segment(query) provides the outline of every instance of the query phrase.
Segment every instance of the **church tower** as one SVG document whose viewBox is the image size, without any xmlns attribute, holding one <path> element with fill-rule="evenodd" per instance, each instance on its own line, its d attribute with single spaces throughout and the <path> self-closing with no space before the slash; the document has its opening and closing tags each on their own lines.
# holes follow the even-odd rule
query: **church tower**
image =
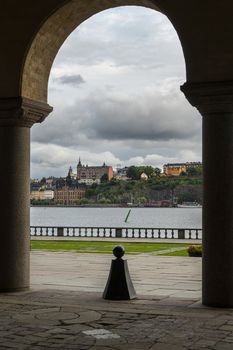
<svg viewBox="0 0 233 350">
<path fill-rule="evenodd" d="M 79 156 L 79 161 L 77 165 L 77 172 L 76 179 L 79 180 L 80 180 L 82 171 L 83 169 L 83 165 L 82 165 L 80 157 Z"/>
<path fill-rule="evenodd" d="M 71 179 L 73 176 L 73 171 L 71 166 L 70 166 L 67 177 Z"/>
</svg>

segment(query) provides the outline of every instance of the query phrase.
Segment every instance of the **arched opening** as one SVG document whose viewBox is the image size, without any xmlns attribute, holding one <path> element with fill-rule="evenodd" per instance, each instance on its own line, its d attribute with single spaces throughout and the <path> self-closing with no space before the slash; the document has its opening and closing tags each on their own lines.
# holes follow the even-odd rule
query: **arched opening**
<svg viewBox="0 0 233 350">
<path fill-rule="evenodd" d="M 57 57 L 50 81 L 51 89 L 49 103 L 56 108 L 52 117 L 47 119 L 42 126 L 34 126 L 33 131 L 34 141 L 42 143 L 48 138 L 51 145 L 60 145 L 64 136 L 64 131 L 67 126 L 67 137 L 64 145 L 75 148 L 78 142 L 79 130 L 86 128 L 85 140 L 80 140 L 81 143 L 93 141 L 92 151 L 98 159 L 96 151 L 99 137 L 103 141 L 107 141 L 111 151 L 119 149 L 120 145 L 115 143 L 110 146 L 110 142 L 116 140 L 124 142 L 124 138 L 131 139 L 131 149 L 143 142 L 147 142 L 147 154 L 132 152 L 128 159 L 139 156 L 144 158 L 136 160 L 140 163 L 154 161 L 154 166 L 172 162 L 179 162 L 194 161 L 200 158 L 201 151 L 200 128 L 200 119 L 179 91 L 179 87 L 185 79 L 185 68 L 182 51 L 176 34 L 169 21 L 160 13 L 141 7 L 131 7 L 127 9 L 118 7 L 115 17 L 111 18 L 111 11 L 102 12 L 102 17 L 95 16 L 79 27 L 81 31 L 74 32 L 61 50 Z M 111 162 L 114 166 L 122 162 L 122 157 L 112 154 Z M 59 149 L 54 148 L 51 151 L 52 160 Z M 84 162 L 91 161 L 87 155 L 83 157 L 81 152 L 81 157 Z M 179 151 L 175 155 L 174 140 L 179 147 Z M 197 138 L 199 132 L 199 142 L 193 143 L 193 137 Z M 162 148 L 166 148 L 167 154 L 166 158 Z M 132 21 L 131 27 L 127 25 L 127 21 Z M 129 39 L 123 32 L 128 31 Z M 97 48 L 95 41 L 100 41 Z M 137 120 L 138 125 L 132 128 Z M 99 162 L 105 162 L 102 157 Z M 127 17 L 127 12 L 132 15 Z M 69 125 L 73 125 L 71 131 Z"/>
<path fill-rule="evenodd" d="M 157 81 L 156 76 L 159 70 L 159 62 L 156 62 L 156 57 L 150 57 L 150 64 L 144 61 L 144 68 L 142 63 L 136 67 L 136 69 L 131 71 L 131 75 L 125 76 L 126 72 L 124 70 L 124 76 L 118 85 L 112 87 L 114 93 L 122 85 L 124 80 L 132 80 L 135 88 L 137 81 L 139 86 L 137 90 L 133 89 L 128 83 L 125 88 L 121 87 L 121 96 L 114 99 L 113 93 L 106 91 L 110 88 L 103 90 L 99 96 L 95 85 L 91 90 L 86 92 L 85 98 L 78 100 L 76 95 L 76 104 L 66 112 L 62 106 L 65 102 L 59 103 L 59 97 L 55 98 L 53 93 L 54 102 L 51 103 L 55 107 L 55 117 L 63 119 L 64 123 L 63 127 L 59 127 L 58 119 L 51 117 L 51 125 L 49 118 L 42 126 L 34 127 L 34 131 L 37 127 L 38 133 L 37 132 L 38 140 L 45 141 L 46 129 L 56 129 L 56 141 L 50 133 L 51 140 L 57 145 L 61 143 L 62 135 L 66 134 L 65 127 L 65 123 L 67 126 L 67 134 L 71 124 L 74 131 L 79 132 L 79 126 L 75 125 L 74 121 L 79 119 L 84 123 L 85 119 L 81 119 L 84 112 L 88 115 L 93 114 L 88 108 L 94 105 L 99 106 L 104 105 L 95 116 L 96 120 L 100 120 L 100 125 L 104 126 L 104 121 L 108 115 L 112 114 L 111 106 L 114 105 L 114 110 L 117 115 L 115 119 L 119 121 L 120 116 L 127 113 L 128 117 L 132 114 L 140 113 L 140 117 L 136 116 L 136 118 L 131 120 L 128 132 L 133 132 L 132 125 L 135 125 L 137 119 L 144 120 L 144 123 L 139 126 L 135 132 L 135 136 L 130 135 L 131 140 L 142 140 L 150 142 L 150 152 L 156 147 L 153 145 L 153 139 L 161 138 L 160 133 L 164 142 L 168 141 L 168 148 L 172 149 L 172 142 L 174 147 L 174 138 L 180 138 L 180 150 L 183 150 L 184 137 L 180 134 L 181 124 L 183 130 L 189 134 L 191 129 L 195 129 L 194 125 L 196 120 L 193 114 L 193 110 L 189 106 L 179 91 L 179 86 L 184 78 L 184 70 L 178 74 L 178 78 L 173 76 L 169 81 L 169 71 L 167 76 L 161 75 Z M 90 67 L 87 75 L 87 69 L 83 71 L 77 71 L 75 76 L 72 79 L 72 65 L 69 61 L 70 68 L 68 74 L 55 69 L 53 76 L 53 83 L 54 88 L 61 86 L 66 82 L 74 89 L 74 85 L 84 87 L 87 80 L 91 85 L 91 78 L 94 74 Z M 120 124 L 115 124 L 113 128 L 106 130 L 106 133 L 113 135 L 113 131 L 118 128 L 115 138 L 120 136 L 126 128 L 126 123 L 121 122 L 122 129 L 120 129 Z M 144 76 L 144 82 L 138 75 L 135 80 L 131 77 L 137 74 L 137 70 L 139 71 L 143 69 L 148 71 L 148 75 Z M 100 141 L 100 137 L 103 137 L 103 127 L 98 130 L 99 134 L 99 138 L 94 139 L 94 149 Z M 70 94 L 72 89 L 68 89 L 66 96 L 68 100 L 68 105 L 73 98 Z M 134 56 L 130 57 L 132 65 L 136 65 L 135 58 L 137 58 L 135 49 Z M 70 119 L 71 109 L 75 110 L 76 116 L 75 120 Z M 163 105 L 162 111 L 156 111 L 155 106 Z M 171 56 L 172 48 L 169 56 L 169 52 L 164 53 L 163 59 Z M 96 124 L 92 118 L 87 128 L 89 131 L 91 124 Z M 109 74 L 109 80 L 104 83 L 109 85 L 113 75 Z M 163 119 L 165 123 L 159 127 L 159 119 Z M 64 91 L 59 91 L 57 96 L 61 95 L 65 98 Z M 143 45 L 137 48 L 138 52 L 143 51 Z M 186 119 L 187 115 L 191 109 L 191 114 L 190 119 Z M 75 137 L 71 137 L 69 132 L 69 141 L 74 141 Z M 95 75 L 96 85 L 101 84 Z M 113 123 L 114 119 L 110 119 L 109 128 Z M 149 111 L 144 106 L 151 104 Z M 82 56 L 79 60 L 83 61 L 86 56 Z M 62 109 L 62 115 L 56 115 L 59 114 L 59 109 Z M 172 132 L 173 121 L 176 126 Z M 126 90 L 131 90 L 129 95 L 126 94 Z M 104 26 L 105 21 L 102 20 L 101 26 Z M 148 10 L 153 17 L 154 12 Z M 149 55 L 153 56 L 153 48 Z M 91 138 L 91 135 L 87 135 L 86 139 Z M 103 76 L 103 70 L 98 74 Z M 167 137 L 168 129 L 171 134 Z M 146 124 L 145 128 L 142 130 L 143 124 Z M 92 99 L 88 99 L 87 96 L 92 96 Z M 122 13 L 122 21 L 124 21 L 124 16 Z M 122 33 L 124 33 L 125 28 L 122 28 Z M 119 62 L 114 62 L 117 67 Z M 77 94 L 82 94 L 79 89 Z M 57 152 L 54 147 L 52 152 Z M 145 83 L 146 79 L 148 83 L 147 87 Z M 56 109 L 56 101 L 59 107 Z M 177 109 L 180 104 L 183 107 Z M 151 157 L 148 161 L 152 161 L 153 157 Z M 122 105 L 124 110 L 119 109 Z M 153 62 L 154 68 L 150 66 Z M 166 62 L 167 68 L 170 64 Z M 159 57 L 160 52 L 155 56 Z M 134 110 L 131 106 L 136 106 Z M 92 45 L 87 42 L 86 45 Z M 166 42 L 164 46 L 169 45 Z M 154 124 L 151 121 L 156 120 Z M 183 155 L 184 158 L 189 155 Z M 147 131 L 151 130 L 151 134 Z M 123 138 L 124 145 L 126 143 Z M 171 155 L 169 160 L 173 158 Z M 139 99 L 142 102 L 138 103 Z M 186 157 L 181 160 L 186 160 Z M 140 32 L 140 25 L 138 29 Z M 111 47 L 112 41 L 109 45 Z M 121 98 L 123 94 L 125 97 Z M 105 119 L 102 118 L 104 114 Z M 143 41 L 142 37 L 139 38 Z M 44 127 L 44 133 L 42 130 Z M 102 159 L 104 162 L 106 159 Z M 183 116 L 180 120 L 181 115 Z M 156 51 L 158 52 L 158 47 Z M 58 124 L 56 128 L 56 123 Z"/>
<path fill-rule="evenodd" d="M 34 123 L 41 122 L 51 111 L 47 104 L 47 83 L 52 62 L 60 46 L 70 32 L 83 20 L 102 10 L 120 5 L 136 5 L 154 8 L 155 4 L 172 22 L 180 38 L 186 60 L 187 82 L 183 85 L 182 90 L 192 105 L 197 107 L 203 117 L 203 139 L 204 187 L 203 226 L 205 234 L 203 241 L 204 247 L 203 270 L 203 303 L 208 305 L 233 307 L 233 270 L 232 257 L 233 241 L 231 235 L 233 230 L 232 213 L 233 174 L 232 103 L 232 49 L 230 44 L 232 35 L 231 25 L 232 4 L 229 0 L 223 3 L 215 1 L 214 5 L 198 0 L 187 1 L 183 0 L 178 1 L 166 0 L 136 1 L 95 0 L 86 2 L 79 0 L 55 0 L 33 3 L 27 0 L 13 5 L 11 1 L 5 2 L 1 14 L 2 52 L 1 59 L 2 65 L 0 90 L 1 120 L 1 163 L 4 170 L 1 174 L 1 181 L 4 185 L 1 192 L 3 232 L 1 246 L 1 291 L 10 291 L 21 290 L 29 287 L 29 188 L 30 128 Z"/>
</svg>

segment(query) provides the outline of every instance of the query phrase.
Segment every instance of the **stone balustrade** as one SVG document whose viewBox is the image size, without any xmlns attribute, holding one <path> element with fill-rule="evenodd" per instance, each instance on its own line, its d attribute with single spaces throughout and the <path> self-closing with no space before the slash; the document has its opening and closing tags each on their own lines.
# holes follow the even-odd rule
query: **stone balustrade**
<svg viewBox="0 0 233 350">
<path fill-rule="evenodd" d="M 107 238 L 125 238 L 162 239 L 202 239 L 202 229 L 198 228 L 142 228 L 134 227 L 136 228 L 108 227 L 62 227 L 40 226 L 31 226 L 30 231 L 31 237 L 35 236 L 48 237 L 72 237 Z"/>
</svg>

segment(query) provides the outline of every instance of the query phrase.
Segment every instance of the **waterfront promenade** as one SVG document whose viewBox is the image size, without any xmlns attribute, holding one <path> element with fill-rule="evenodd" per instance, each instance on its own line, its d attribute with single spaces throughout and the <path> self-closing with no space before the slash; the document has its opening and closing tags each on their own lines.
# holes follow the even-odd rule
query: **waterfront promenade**
<svg viewBox="0 0 233 350">
<path fill-rule="evenodd" d="M 31 279 L 32 287 L 30 291 L 12 294 L 0 294 L 0 350 L 15 349 L 46 350 L 44 349 L 83 350 L 184 350 L 190 349 L 229 350 L 233 348 L 233 309 L 217 309 L 204 307 L 200 304 L 201 292 L 201 258 L 155 256 L 151 254 L 126 255 L 131 275 L 137 294 L 138 298 L 131 301 L 108 301 L 101 298 L 108 274 L 112 255 L 82 254 L 58 252 L 32 251 L 31 256 Z"/>
</svg>

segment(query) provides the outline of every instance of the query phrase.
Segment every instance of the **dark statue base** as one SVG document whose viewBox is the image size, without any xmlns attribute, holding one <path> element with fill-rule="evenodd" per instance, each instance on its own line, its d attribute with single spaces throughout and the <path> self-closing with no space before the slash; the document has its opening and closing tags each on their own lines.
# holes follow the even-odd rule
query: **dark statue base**
<svg viewBox="0 0 233 350">
<path fill-rule="evenodd" d="M 103 296 L 104 299 L 113 300 L 128 300 L 136 298 L 136 292 L 135 292 L 133 284 L 131 280 L 128 268 L 127 260 L 124 260 L 120 258 L 121 259 L 112 260 L 111 268 L 110 271 L 107 283 L 104 291 Z"/>
</svg>

